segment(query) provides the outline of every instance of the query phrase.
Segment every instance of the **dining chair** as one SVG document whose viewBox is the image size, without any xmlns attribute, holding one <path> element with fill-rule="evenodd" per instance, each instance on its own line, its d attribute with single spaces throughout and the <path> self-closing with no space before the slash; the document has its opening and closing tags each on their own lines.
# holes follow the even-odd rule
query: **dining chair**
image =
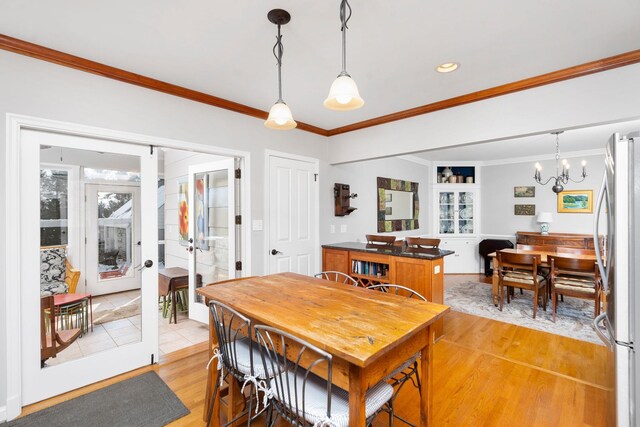
<svg viewBox="0 0 640 427">
<path fill-rule="evenodd" d="M 263 325 L 255 325 L 255 330 L 263 364 L 263 371 L 275 372 L 273 377 L 267 380 L 270 395 L 272 399 L 272 407 L 289 423 L 295 426 L 320 426 L 349 427 L 349 393 L 332 384 L 332 355 L 313 345 L 293 335 L 275 328 Z M 365 406 L 366 421 L 368 426 L 390 400 L 393 394 L 393 388 L 383 380 L 366 391 Z M 273 421 L 270 412 L 267 421 L 267 425 L 272 425 Z M 390 425 L 393 421 L 393 410 L 391 406 Z"/>
<path fill-rule="evenodd" d="M 432 248 L 437 249 L 441 241 L 440 239 L 432 238 L 408 237 L 405 240 L 408 247 L 427 248 Z"/>
<path fill-rule="evenodd" d="M 396 240 L 396 236 L 392 236 L 372 235 L 368 234 L 367 233 L 366 238 L 368 244 L 374 244 L 384 246 L 393 246 Z"/>
<path fill-rule="evenodd" d="M 548 297 L 547 292 L 547 277 L 539 273 L 539 266 L 541 262 L 541 255 L 504 252 L 505 251 L 497 251 L 498 267 L 498 277 L 499 279 L 498 288 L 500 303 L 499 308 L 502 312 L 504 297 L 505 287 L 510 288 L 506 290 L 507 296 L 507 303 L 510 303 L 510 299 L 511 289 L 516 288 L 533 291 L 533 318 L 536 318 L 538 302 L 541 297 L 543 308 L 546 311 Z"/>
<path fill-rule="evenodd" d="M 50 358 L 54 358 L 62 351 L 71 345 L 79 337 L 82 332 L 80 328 L 75 328 L 63 330 L 57 330 L 56 326 L 54 296 L 51 295 L 42 297 L 41 298 L 40 320 L 41 338 L 41 367 L 45 367 L 45 362 Z"/>
<path fill-rule="evenodd" d="M 344 273 L 336 271 L 326 271 L 319 273 L 315 274 L 314 277 L 318 278 L 337 282 L 356 286 L 360 286 L 359 285 L 358 281 L 354 279 L 350 276 Z"/>
<path fill-rule="evenodd" d="M 228 306 L 218 301 L 210 301 L 210 310 L 213 317 L 214 328 L 218 341 L 218 351 L 214 353 L 214 358 L 218 358 L 218 367 L 222 378 L 216 382 L 209 408 L 207 419 L 207 427 L 210 423 L 213 413 L 214 404 L 219 388 L 224 380 L 230 375 L 232 381 L 244 382 L 242 388 L 249 384 L 250 390 L 248 401 L 248 410 L 240 413 L 236 418 L 228 421 L 225 425 L 233 424 L 242 417 L 248 415 L 247 422 L 249 426 L 251 421 L 264 412 L 265 408 L 252 415 L 254 396 L 258 394 L 259 382 L 267 379 L 269 370 L 264 369 L 262 364 L 253 364 L 260 359 L 259 349 L 254 348 L 254 343 L 251 338 L 252 324 L 250 319 Z"/>
<path fill-rule="evenodd" d="M 600 312 L 601 290 L 599 272 L 597 265 L 593 260 L 558 256 L 548 256 L 551 269 L 550 284 L 551 282 L 551 295 L 553 319 L 555 323 L 556 317 L 558 295 L 586 299 L 594 300 L 594 317 L 598 316 Z"/>
<path fill-rule="evenodd" d="M 403 386 L 407 381 L 411 381 L 421 395 L 421 387 L 418 366 L 418 361 L 421 356 L 421 352 L 418 352 L 401 365 L 394 370 L 386 379 L 394 389 L 394 393 L 391 399 L 391 403 L 390 407 L 393 408 L 393 404 Z M 366 287 L 367 289 L 374 290 L 405 297 L 409 299 L 413 298 L 427 302 L 427 299 L 419 293 L 409 288 L 403 286 L 392 284 L 377 284 Z M 394 413 L 394 417 L 409 425 L 414 425 L 398 415 Z"/>
</svg>

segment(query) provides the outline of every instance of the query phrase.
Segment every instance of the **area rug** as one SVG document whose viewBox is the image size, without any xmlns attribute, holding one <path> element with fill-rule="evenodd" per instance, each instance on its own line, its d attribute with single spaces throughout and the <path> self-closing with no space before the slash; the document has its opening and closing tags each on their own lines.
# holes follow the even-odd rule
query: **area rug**
<svg viewBox="0 0 640 427">
<path fill-rule="evenodd" d="M 141 307 L 139 301 L 136 301 L 124 306 L 112 309 L 94 311 L 93 316 L 93 321 L 94 325 L 102 324 L 105 323 L 121 319 L 135 316 L 141 314 Z"/>
<path fill-rule="evenodd" d="M 446 285 L 444 295 L 444 303 L 450 306 L 453 310 L 496 320 L 546 332 L 593 343 L 603 345 L 593 328 L 594 310 L 593 302 L 581 299 L 566 297 L 564 302 L 559 302 L 556 317 L 556 322 L 552 322 L 552 314 L 550 300 L 546 312 L 538 306 L 537 317 L 533 320 L 533 291 L 526 291 L 521 295 L 517 289 L 514 297 L 508 305 L 505 299 L 502 313 L 492 302 L 492 286 L 488 283 L 470 282 Z"/>
<path fill-rule="evenodd" d="M 105 426 L 125 426 L 129 427 L 140 426 L 164 426 L 173 421 L 186 415 L 190 412 L 172 391 L 155 372 L 149 372 L 56 405 L 15 420 L 8 423 L 7 427 L 19 426 L 30 427 L 42 426 L 53 427 L 86 426 L 98 427 Z"/>
</svg>

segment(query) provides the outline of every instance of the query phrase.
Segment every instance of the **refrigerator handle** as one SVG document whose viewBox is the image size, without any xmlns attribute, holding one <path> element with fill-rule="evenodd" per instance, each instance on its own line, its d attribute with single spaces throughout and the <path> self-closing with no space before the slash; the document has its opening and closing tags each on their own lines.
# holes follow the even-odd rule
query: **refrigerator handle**
<svg viewBox="0 0 640 427">
<path fill-rule="evenodd" d="M 598 266 L 603 285 L 606 292 L 608 289 L 608 276 L 603 263 L 599 239 L 599 221 L 603 202 L 607 189 L 607 176 L 605 171 L 602 182 L 596 205 L 596 212 L 594 216 L 594 247 Z M 610 226 L 608 222 L 606 226 Z"/>
<path fill-rule="evenodd" d="M 596 332 L 599 337 L 609 348 L 612 352 L 614 350 L 615 344 L 609 322 L 607 320 L 607 314 L 605 311 L 595 318 L 593 322 L 593 326 Z M 600 328 L 598 324 L 602 322 L 605 327 L 607 331 L 608 336 L 603 333 Z"/>
</svg>

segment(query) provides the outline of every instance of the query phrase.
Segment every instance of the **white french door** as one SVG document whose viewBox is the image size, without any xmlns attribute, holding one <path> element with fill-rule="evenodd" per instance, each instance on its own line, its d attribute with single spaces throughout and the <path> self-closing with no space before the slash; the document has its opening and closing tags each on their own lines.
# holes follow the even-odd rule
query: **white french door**
<svg viewBox="0 0 640 427">
<path fill-rule="evenodd" d="M 188 222 L 189 236 L 187 249 L 189 253 L 189 318 L 205 323 L 209 321 L 209 312 L 203 297 L 195 293 L 202 286 L 236 277 L 236 194 L 235 161 L 231 158 L 225 160 L 189 166 L 188 193 Z"/>
<path fill-rule="evenodd" d="M 269 253 L 268 272 L 271 274 L 283 272 L 292 272 L 308 275 L 312 275 L 319 272 L 317 225 L 318 202 L 317 197 L 318 182 L 317 181 L 318 167 L 317 163 L 276 156 L 269 156 L 268 208 L 269 216 Z"/>
<path fill-rule="evenodd" d="M 113 376 L 149 364 L 158 357 L 157 220 L 157 159 L 150 147 L 71 135 L 22 129 L 20 133 L 19 193 L 20 219 L 19 265 L 20 305 L 21 387 L 22 405 L 27 405 Z M 46 237 L 55 238 L 56 234 L 47 231 L 41 217 L 46 212 L 59 210 L 61 197 L 56 200 L 46 195 L 61 191 L 50 178 L 50 167 L 43 172 L 43 165 L 49 165 L 53 162 L 73 166 L 83 170 L 97 167 L 104 172 L 110 169 L 127 167 L 136 173 L 124 173 L 131 175 L 139 174 L 139 207 L 133 215 L 141 218 L 139 230 L 140 234 L 139 259 L 148 266 L 139 272 L 141 287 L 141 313 L 138 339 L 125 343 L 114 338 L 115 345 L 96 351 L 85 351 L 98 337 L 96 324 L 93 333 L 89 330 L 73 343 L 79 347 L 77 356 L 60 363 L 52 363 L 57 359 L 46 359 L 51 363 L 41 368 L 41 325 L 40 320 L 41 278 L 41 247 Z M 88 271 L 80 271 L 80 280 L 76 293 L 86 293 L 83 284 Z M 119 206 L 113 203 L 108 217 L 113 219 L 124 217 L 115 212 Z M 79 249 L 70 247 L 79 243 L 65 242 L 68 253 L 80 253 Z M 68 224 L 69 228 L 86 226 L 85 220 L 76 224 Z M 127 233 L 122 229 L 116 233 L 126 241 Z M 83 264 L 77 258 L 72 260 L 76 269 Z M 98 230 L 87 230 L 87 234 L 99 235 Z M 80 189 L 80 185 L 68 185 L 69 191 L 73 188 Z M 80 214 L 76 213 L 68 218 L 79 218 Z M 70 347 L 59 353 L 60 359 Z M 121 227 L 123 222 L 111 221 Z M 136 260 L 132 252 L 131 260 Z"/>
<path fill-rule="evenodd" d="M 85 245 L 86 251 L 85 266 L 86 292 L 96 296 L 141 288 L 141 273 L 139 269 L 142 264 L 141 252 L 140 205 L 140 186 L 85 184 L 86 236 Z"/>
</svg>

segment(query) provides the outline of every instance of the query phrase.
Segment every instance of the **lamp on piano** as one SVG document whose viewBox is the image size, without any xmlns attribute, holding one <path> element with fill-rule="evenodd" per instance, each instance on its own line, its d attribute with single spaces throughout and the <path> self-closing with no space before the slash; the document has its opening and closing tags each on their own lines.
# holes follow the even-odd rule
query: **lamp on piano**
<svg viewBox="0 0 640 427">
<path fill-rule="evenodd" d="M 537 217 L 537 222 L 540 223 L 540 231 L 542 235 L 548 235 L 549 233 L 549 223 L 553 222 L 552 215 L 550 212 L 540 212 Z"/>
</svg>

